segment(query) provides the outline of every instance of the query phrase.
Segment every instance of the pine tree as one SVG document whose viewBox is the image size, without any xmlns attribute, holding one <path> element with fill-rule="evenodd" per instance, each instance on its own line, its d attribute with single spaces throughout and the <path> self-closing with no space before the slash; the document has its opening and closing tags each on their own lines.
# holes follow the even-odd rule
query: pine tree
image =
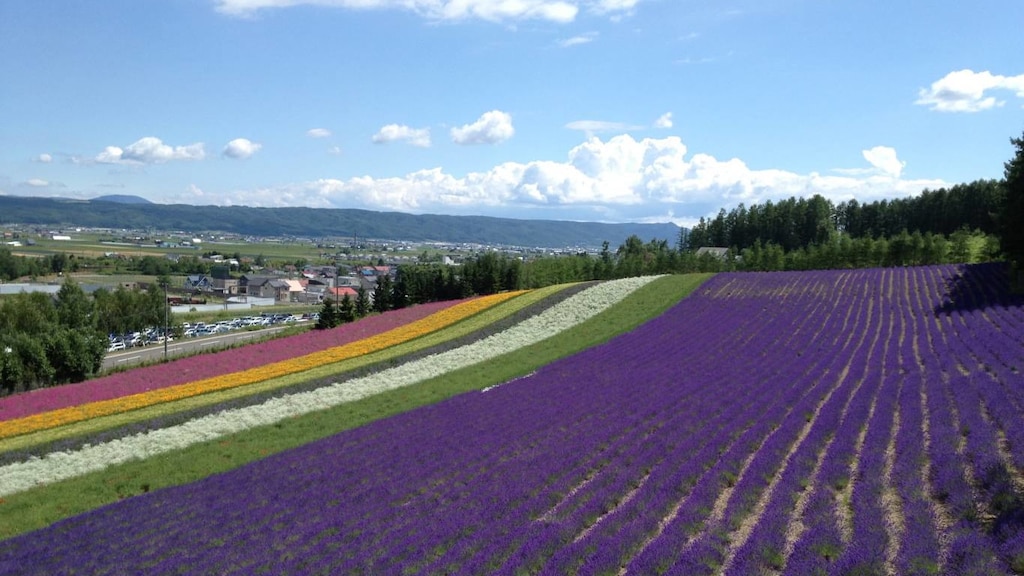
<svg viewBox="0 0 1024 576">
<path fill-rule="evenodd" d="M 374 291 L 373 306 L 376 311 L 382 313 L 392 309 L 392 282 L 389 276 L 385 274 L 379 277 Z"/>
<path fill-rule="evenodd" d="M 356 319 L 354 303 L 347 292 L 342 299 L 337 310 L 338 325 L 352 322 Z"/>
<path fill-rule="evenodd" d="M 1005 163 L 1005 179 L 1003 183 L 1005 197 L 1000 219 L 1002 247 L 1008 258 L 1020 270 L 1024 269 L 1024 212 L 1024 135 L 1020 138 L 1011 138 L 1011 142 L 1016 148 L 1015 157 Z"/>
<path fill-rule="evenodd" d="M 315 328 L 319 330 L 329 329 L 334 327 L 337 325 L 336 318 L 336 312 L 333 300 L 329 297 L 325 297 L 319 315 Z"/>
<path fill-rule="evenodd" d="M 361 284 L 357 290 L 357 295 L 354 306 L 355 310 L 355 314 L 358 319 L 364 317 L 370 312 L 371 306 L 367 290 Z"/>
</svg>

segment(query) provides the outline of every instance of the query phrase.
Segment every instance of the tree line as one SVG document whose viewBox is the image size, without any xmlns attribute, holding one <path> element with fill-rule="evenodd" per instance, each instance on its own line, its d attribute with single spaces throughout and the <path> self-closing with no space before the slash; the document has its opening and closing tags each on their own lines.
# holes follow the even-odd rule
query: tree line
<svg viewBox="0 0 1024 576">
<path fill-rule="evenodd" d="M 760 270 L 912 265 L 967 261 L 970 237 L 979 238 L 982 245 L 979 256 L 984 260 L 1005 259 L 1021 273 L 1024 268 L 1024 141 L 1024 137 L 1010 139 L 1015 155 L 1004 164 L 1004 178 L 1000 180 L 981 180 L 932 191 L 926 190 L 917 196 L 862 204 L 855 199 L 835 205 L 820 195 L 746 207 L 742 204 L 729 212 L 722 208 L 714 219 L 701 218 L 691 230 L 681 230 L 677 244 L 680 251 L 693 251 L 703 247 L 724 247 L 730 250 L 727 266 Z"/>
<path fill-rule="evenodd" d="M 742 204 L 730 211 L 723 209 L 712 219 L 701 218 L 692 229 L 681 233 L 679 243 L 685 250 L 713 246 L 732 248 L 737 251 L 753 247 L 756 242 L 778 246 L 786 252 L 826 243 L 837 233 L 854 238 L 893 238 L 905 232 L 949 236 L 962 229 L 992 235 L 1000 233 L 1000 214 L 1005 203 L 1005 188 L 1000 182 L 993 180 L 981 180 L 934 191 L 925 190 L 919 196 L 861 204 L 855 199 L 836 205 L 818 194 L 808 198 L 792 198 L 774 203 L 770 201 L 748 207 Z"/>
<path fill-rule="evenodd" d="M 155 285 L 144 291 L 128 290 L 122 287 L 112 291 L 101 289 L 89 295 L 69 276 L 55 295 L 40 292 L 18 293 L 0 299 L 0 395 L 80 381 L 95 375 L 100 369 L 109 345 L 109 334 L 124 334 L 162 325 L 165 319 L 164 298 L 160 289 Z"/>
<path fill-rule="evenodd" d="M 8 282 L 24 277 L 34 277 L 52 274 L 61 274 L 65 272 L 74 272 L 79 270 L 79 261 L 75 256 L 62 253 L 57 253 L 36 258 L 14 255 L 8 247 L 4 246 L 0 248 L 0 280 Z"/>
</svg>

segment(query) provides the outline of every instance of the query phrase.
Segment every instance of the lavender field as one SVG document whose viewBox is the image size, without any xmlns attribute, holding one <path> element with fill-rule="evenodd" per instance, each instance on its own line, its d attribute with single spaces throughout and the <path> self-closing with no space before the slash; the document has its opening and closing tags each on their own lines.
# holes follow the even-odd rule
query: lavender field
<svg viewBox="0 0 1024 576">
<path fill-rule="evenodd" d="M 1004 270 L 995 265 L 840 271 L 719 274 L 663 315 L 608 343 L 546 366 L 527 377 L 392 417 L 184 486 L 154 491 L 0 543 L 0 574 L 680 574 L 1024 574 L 1024 304 L 1008 294 Z"/>
</svg>

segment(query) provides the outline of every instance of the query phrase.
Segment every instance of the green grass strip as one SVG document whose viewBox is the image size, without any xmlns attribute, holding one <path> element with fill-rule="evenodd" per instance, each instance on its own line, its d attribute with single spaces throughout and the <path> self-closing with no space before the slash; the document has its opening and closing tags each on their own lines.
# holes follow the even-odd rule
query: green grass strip
<svg viewBox="0 0 1024 576">
<path fill-rule="evenodd" d="M 465 336 L 484 328 L 573 285 L 569 283 L 532 290 L 437 331 L 383 350 L 338 362 L 319 366 L 305 371 L 246 385 L 150 406 L 139 409 L 77 422 L 63 426 L 5 439 L 0 442 L 0 453 L 29 448 L 67 438 L 94 433 L 183 411 L 205 407 L 251 395 L 285 388 L 313 380 L 333 377 L 355 370 L 390 360 Z"/>
<path fill-rule="evenodd" d="M 706 274 L 665 276 L 644 286 L 610 309 L 559 335 L 484 363 L 468 367 L 413 386 L 396 389 L 329 409 L 229 436 L 149 459 L 118 465 L 102 471 L 9 496 L 0 500 L 0 539 L 30 531 L 122 499 L 160 488 L 193 482 L 213 474 L 224 472 L 267 456 L 460 394 L 500 383 L 524 375 L 561 358 L 602 343 L 655 317 L 690 293 L 712 275 Z"/>
</svg>

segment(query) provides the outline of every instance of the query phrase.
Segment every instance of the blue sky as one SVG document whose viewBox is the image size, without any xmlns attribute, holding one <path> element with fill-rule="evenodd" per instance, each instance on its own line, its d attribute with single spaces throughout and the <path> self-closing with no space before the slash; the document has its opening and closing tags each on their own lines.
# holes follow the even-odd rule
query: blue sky
<svg viewBox="0 0 1024 576">
<path fill-rule="evenodd" d="M 4 0 L 0 13 L 0 194 L 88 198 L 109 194 L 134 194 L 159 203 L 323 207 L 572 220 L 692 223 L 718 209 L 819 193 L 833 200 L 896 198 L 976 179 L 999 178 L 1013 150 L 1008 140 L 1024 133 L 1024 3 L 1019 0 L 903 2 L 864 0 L 190 0 L 106 1 Z"/>
</svg>

